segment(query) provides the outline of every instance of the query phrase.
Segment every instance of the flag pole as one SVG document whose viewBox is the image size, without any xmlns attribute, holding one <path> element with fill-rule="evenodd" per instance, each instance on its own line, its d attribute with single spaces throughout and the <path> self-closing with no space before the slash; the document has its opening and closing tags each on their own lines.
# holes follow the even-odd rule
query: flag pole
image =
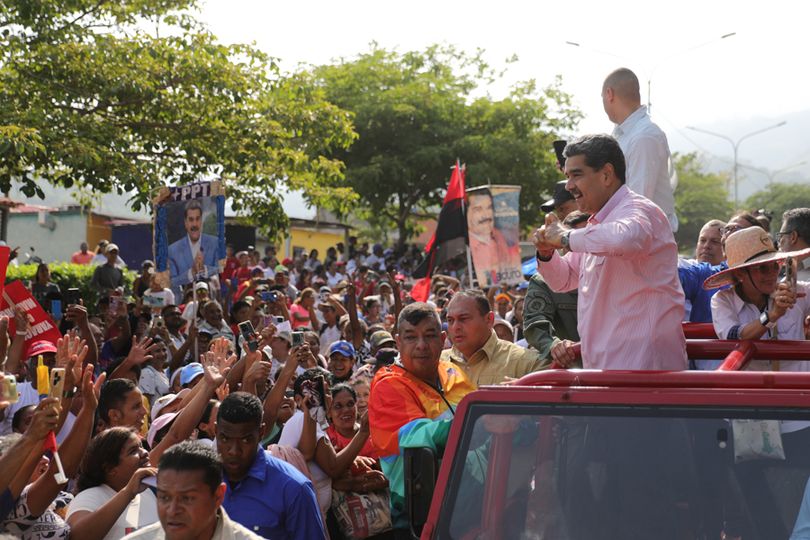
<svg viewBox="0 0 810 540">
<path fill-rule="evenodd" d="M 474 288 L 472 260 L 469 244 L 469 232 L 465 238 L 466 242 L 465 248 L 466 254 L 469 284 L 469 288 Z M 464 186 L 465 192 L 461 199 L 461 207 L 463 216 L 466 222 L 466 181 Z M 457 158 L 456 167 L 460 176 L 467 167 L 461 168 L 460 160 Z"/>
</svg>

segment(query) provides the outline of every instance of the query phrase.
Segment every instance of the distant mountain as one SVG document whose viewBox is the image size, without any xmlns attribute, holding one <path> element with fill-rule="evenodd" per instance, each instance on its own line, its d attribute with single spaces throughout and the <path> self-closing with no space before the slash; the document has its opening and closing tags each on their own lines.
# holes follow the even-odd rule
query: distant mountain
<svg viewBox="0 0 810 540">
<path fill-rule="evenodd" d="M 695 127 L 725 135 L 736 141 L 742 136 L 786 120 L 785 125 L 745 139 L 738 145 L 739 183 L 739 197 L 741 201 L 757 191 L 765 188 L 770 180 L 781 182 L 810 182 L 810 109 L 772 118 L 757 117 L 704 124 L 694 123 Z M 675 130 L 665 127 L 672 152 L 699 152 L 709 172 L 731 172 L 733 163 L 731 142 L 680 126 Z"/>
</svg>

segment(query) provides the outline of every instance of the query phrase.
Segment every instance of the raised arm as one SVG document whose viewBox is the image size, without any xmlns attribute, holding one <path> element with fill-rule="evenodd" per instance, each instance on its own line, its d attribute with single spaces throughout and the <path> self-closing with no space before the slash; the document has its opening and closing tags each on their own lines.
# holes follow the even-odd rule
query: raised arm
<svg viewBox="0 0 810 540">
<path fill-rule="evenodd" d="M 156 468 L 149 467 L 137 469 L 125 487 L 116 493 L 112 498 L 99 508 L 93 511 L 81 510 L 75 512 L 68 517 L 67 522 L 71 530 L 71 538 L 80 538 L 84 540 L 103 540 L 132 500 L 147 487 L 141 481 L 148 476 L 154 476 L 158 473 Z"/>
<path fill-rule="evenodd" d="M 212 353 L 206 353 L 206 360 L 203 364 L 204 372 L 204 379 L 192 390 L 195 394 L 174 420 L 168 433 L 154 449 L 149 453 L 151 463 L 158 463 L 163 453 L 170 447 L 189 438 L 196 427 L 210 399 L 214 396 L 216 389 L 226 382 L 226 378 L 224 374 L 236 360 L 235 354 L 227 359 L 224 364 L 218 363 Z"/>
<path fill-rule="evenodd" d="M 94 366 L 90 363 L 85 367 L 81 380 L 83 402 L 82 407 L 68 436 L 59 448 L 59 453 L 63 466 L 65 474 L 68 478 L 73 478 L 77 472 L 87 446 L 91 437 L 99 393 L 105 379 L 104 373 L 93 384 L 92 377 Z M 67 487 L 57 483 L 54 476 L 57 470 L 55 462 L 51 461 L 49 470 L 37 480 L 29 491 L 27 500 L 30 514 L 34 516 L 38 516 L 44 513 L 62 489 Z"/>
<path fill-rule="evenodd" d="M 80 337 L 84 340 L 88 350 L 83 360 L 83 364 L 90 364 L 97 365 L 99 351 L 95 340 L 92 333 L 88 319 L 88 313 L 86 308 L 82 305 L 77 305 L 68 306 L 66 313 L 66 319 L 72 320 L 78 329 Z"/>
<path fill-rule="evenodd" d="M 315 460 L 320 468 L 331 478 L 335 479 L 339 478 L 346 472 L 347 472 L 367 441 L 369 436 L 369 428 L 366 414 L 362 416 L 361 423 L 361 427 L 357 434 L 353 437 L 349 445 L 340 451 L 336 453 L 328 437 L 322 437 L 317 443 L 315 454 Z M 305 423 L 307 419 L 314 424 L 308 414 Z"/>
<path fill-rule="evenodd" d="M 357 314 L 356 297 L 355 285 L 350 282 L 346 289 L 347 297 L 347 304 L 346 309 L 349 315 L 349 323 L 352 334 L 352 343 L 356 349 L 362 346 L 365 338 L 362 333 L 362 331 Z"/>
<path fill-rule="evenodd" d="M 59 416 L 59 407 L 57 398 L 47 398 L 39 402 L 35 410 L 31 425 L 24 435 L 5 453 L 0 458 L 0 493 L 11 487 L 16 478 L 23 478 L 24 482 L 11 491 L 16 499 L 18 496 L 31 474 L 42 453 L 43 442 L 48 433 L 56 428 Z M 31 462 L 27 463 L 30 456 L 37 458 Z"/>
</svg>

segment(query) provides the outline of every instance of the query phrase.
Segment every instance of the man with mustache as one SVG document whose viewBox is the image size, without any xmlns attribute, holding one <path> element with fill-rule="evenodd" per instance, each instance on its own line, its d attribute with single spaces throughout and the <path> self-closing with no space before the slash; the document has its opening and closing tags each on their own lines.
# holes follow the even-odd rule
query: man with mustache
<svg viewBox="0 0 810 540">
<path fill-rule="evenodd" d="M 497 274 L 503 271 L 514 269 L 520 266 L 519 244 L 509 245 L 501 231 L 495 228 L 493 198 L 488 188 L 479 188 L 468 192 L 468 198 L 467 217 L 470 248 L 473 258 L 475 272 L 480 286 L 485 287 L 499 282 Z"/>
<path fill-rule="evenodd" d="M 199 275 L 213 275 L 219 273 L 218 262 L 218 237 L 202 233 L 203 221 L 203 209 L 201 203 L 196 200 L 192 200 L 187 203 L 184 213 L 184 225 L 187 234 L 170 245 L 168 249 L 169 255 L 170 278 L 173 285 L 178 286 L 190 283 Z"/>
<path fill-rule="evenodd" d="M 584 229 L 576 230 L 565 225 L 553 214 L 547 214 L 545 226 L 535 231 L 534 240 L 538 256 L 538 270 L 553 291 L 568 291 L 578 287 L 577 311 L 583 367 L 587 369 L 628 369 L 683 370 L 687 364 L 684 336 L 681 327 L 684 310 L 684 295 L 677 274 L 677 248 L 667 216 L 654 203 L 625 186 L 626 173 L 624 156 L 617 141 L 609 135 L 588 135 L 568 144 L 565 150 L 566 189 L 574 196 L 580 210 L 592 215 Z M 571 365 L 575 358 L 570 340 L 564 340 L 551 348 L 552 359 L 564 365 Z M 557 253 L 557 248 L 567 248 L 569 252 L 562 256 Z"/>
</svg>

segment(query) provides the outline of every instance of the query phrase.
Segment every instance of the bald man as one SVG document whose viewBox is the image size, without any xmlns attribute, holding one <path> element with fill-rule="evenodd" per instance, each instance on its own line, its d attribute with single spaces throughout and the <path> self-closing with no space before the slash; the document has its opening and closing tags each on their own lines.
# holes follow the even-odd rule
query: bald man
<svg viewBox="0 0 810 540">
<path fill-rule="evenodd" d="M 603 106 L 608 117 L 616 126 L 612 135 L 617 139 L 626 159 L 626 185 L 633 191 L 649 199 L 662 209 L 667 217 L 673 232 L 677 231 L 678 223 L 674 208 L 674 190 L 677 185 L 677 179 L 666 136 L 658 126 L 652 122 L 645 106 L 641 105 L 638 77 L 628 68 L 619 68 L 608 75 L 603 84 L 602 93 Z"/>
</svg>

